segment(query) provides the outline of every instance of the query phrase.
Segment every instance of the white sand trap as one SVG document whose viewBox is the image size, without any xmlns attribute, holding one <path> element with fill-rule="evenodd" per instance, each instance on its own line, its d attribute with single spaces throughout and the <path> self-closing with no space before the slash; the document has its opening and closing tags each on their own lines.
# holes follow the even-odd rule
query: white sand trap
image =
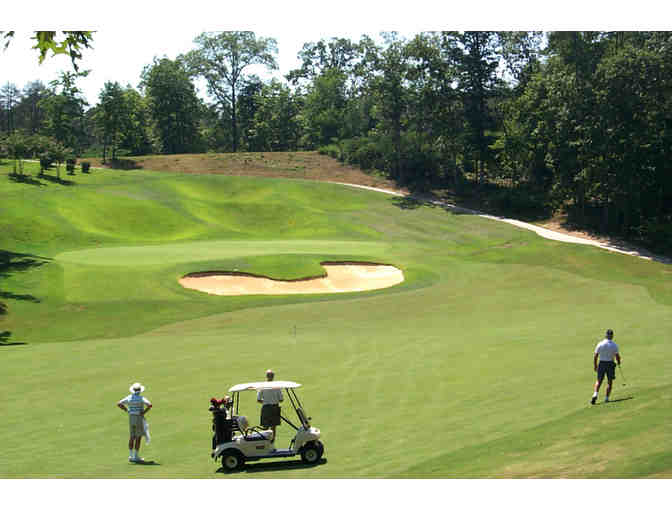
<svg viewBox="0 0 672 510">
<path fill-rule="evenodd" d="M 335 263 L 325 262 L 321 264 L 325 269 L 327 276 L 288 281 L 272 279 L 243 273 L 221 272 L 214 272 L 192 273 L 178 280 L 183 287 L 200 291 L 215 295 L 231 296 L 235 295 L 286 294 L 305 294 L 351 292 L 366 291 L 391 287 L 404 281 L 403 272 L 394 266 L 365 263 Z"/>
</svg>

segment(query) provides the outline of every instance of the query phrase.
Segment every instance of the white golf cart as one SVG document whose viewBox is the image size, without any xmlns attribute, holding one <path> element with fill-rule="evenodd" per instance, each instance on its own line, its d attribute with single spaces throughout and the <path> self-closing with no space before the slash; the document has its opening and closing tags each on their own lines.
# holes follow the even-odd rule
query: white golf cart
<svg viewBox="0 0 672 510">
<path fill-rule="evenodd" d="M 315 464 L 320 460 L 324 452 L 324 447 L 320 440 L 320 430 L 310 425 L 311 418 L 306 415 L 294 390 L 302 385 L 291 381 L 266 381 L 240 384 L 231 387 L 228 392 L 232 394 L 232 400 L 220 408 L 209 408 L 213 415 L 213 428 L 214 432 L 212 457 L 216 462 L 220 457 L 223 468 L 228 471 L 240 469 L 246 462 L 270 458 L 284 458 L 300 455 L 304 463 Z M 271 439 L 272 431 L 249 425 L 246 416 L 239 415 L 240 394 L 245 391 L 257 391 L 270 388 L 284 390 L 287 397 L 285 400 L 290 402 L 299 421 L 297 426 L 281 413 L 281 419 L 297 432 L 286 449 L 276 449 Z"/>
</svg>

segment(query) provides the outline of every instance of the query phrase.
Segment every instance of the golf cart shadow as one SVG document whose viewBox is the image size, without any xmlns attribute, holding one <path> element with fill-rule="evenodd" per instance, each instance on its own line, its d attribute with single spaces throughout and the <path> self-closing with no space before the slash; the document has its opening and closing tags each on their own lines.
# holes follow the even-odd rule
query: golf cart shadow
<svg viewBox="0 0 672 510">
<path fill-rule="evenodd" d="M 300 460 L 293 460 L 269 462 L 264 463 L 260 462 L 253 464 L 245 464 L 243 468 L 237 471 L 239 473 L 243 472 L 250 473 L 291 470 L 306 469 L 312 469 L 327 463 L 327 459 L 323 457 L 317 462 L 313 464 L 307 464 Z M 222 467 L 218 468 L 215 473 L 230 474 L 234 473 L 234 472 L 226 470 Z"/>
</svg>

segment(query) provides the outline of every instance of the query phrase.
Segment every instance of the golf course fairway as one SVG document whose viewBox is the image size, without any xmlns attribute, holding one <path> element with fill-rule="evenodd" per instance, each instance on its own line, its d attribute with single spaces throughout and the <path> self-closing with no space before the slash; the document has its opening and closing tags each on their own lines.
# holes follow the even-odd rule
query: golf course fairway
<svg viewBox="0 0 672 510">
<path fill-rule="evenodd" d="M 672 464 L 669 418 L 672 407 L 671 335 L 672 329 L 672 267 L 587 246 L 550 241 L 515 226 L 371 191 L 317 181 L 100 169 L 68 177 L 69 186 L 45 180 L 20 183 L 7 178 L 11 166 L 0 166 L 0 300 L 8 308 L 0 318 L 0 368 L 4 389 L 2 393 L 0 478 L 671 478 Z M 325 449 L 323 461 L 309 467 L 296 458 L 247 464 L 241 472 L 226 473 L 210 458 L 212 432 L 209 399 L 224 397 L 234 384 L 262 380 L 267 368 L 273 368 L 277 379 L 300 382 L 297 392 L 314 426 L 320 428 Z M 189 273 L 235 271 L 286 280 L 324 276 L 323 261 L 387 264 L 403 271 L 403 282 L 381 290 L 325 294 L 218 296 L 183 288 L 178 280 Z M 154 406 L 148 416 L 152 438 L 139 452 L 151 465 L 128 463 L 128 419 L 115 405 L 138 380 Z M 608 327 L 614 330 L 623 360 L 610 403 L 591 406 L 593 349 Z M 240 411 L 258 426 L 259 407 L 250 391 Z M 277 443 L 285 448 L 294 433 L 284 422 L 278 429 Z M 25 171 L 36 175 L 37 167 L 27 162 Z"/>
</svg>

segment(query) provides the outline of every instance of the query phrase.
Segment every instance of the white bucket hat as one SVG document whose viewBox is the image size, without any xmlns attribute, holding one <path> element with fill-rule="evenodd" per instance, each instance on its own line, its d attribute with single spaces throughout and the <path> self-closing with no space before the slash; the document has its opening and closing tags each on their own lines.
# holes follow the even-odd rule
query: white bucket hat
<svg viewBox="0 0 672 510">
<path fill-rule="evenodd" d="M 144 392 L 145 388 L 145 387 L 140 384 L 142 383 L 137 382 L 133 384 L 129 389 L 132 393 L 138 392 L 139 393 Z"/>
</svg>

